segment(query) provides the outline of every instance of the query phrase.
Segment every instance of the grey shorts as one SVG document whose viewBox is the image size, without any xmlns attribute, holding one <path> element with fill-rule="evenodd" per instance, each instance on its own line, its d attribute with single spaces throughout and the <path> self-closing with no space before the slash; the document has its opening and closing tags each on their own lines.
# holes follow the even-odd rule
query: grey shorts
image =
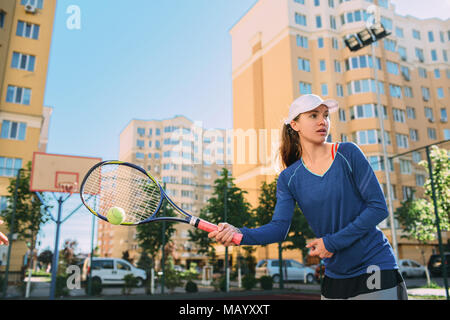
<svg viewBox="0 0 450 320">
<path fill-rule="evenodd" d="M 407 290 L 406 286 L 404 282 L 402 282 L 395 287 L 388 289 L 380 290 L 370 293 L 361 294 L 354 297 L 351 297 L 347 299 L 331 299 L 325 298 L 322 294 L 321 299 L 324 300 L 408 300 Z"/>
</svg>

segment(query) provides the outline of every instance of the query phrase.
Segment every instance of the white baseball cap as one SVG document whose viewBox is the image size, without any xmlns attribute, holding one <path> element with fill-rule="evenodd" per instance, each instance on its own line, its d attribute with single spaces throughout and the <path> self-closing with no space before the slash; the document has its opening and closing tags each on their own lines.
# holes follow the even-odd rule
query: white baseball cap
<svg viewBox="0 0 450 320">
<path fill-rule="evenodd" d="M 313 110 L 322 104 L 327 106 L 330 114 L 338 110 L 339 106 L 337 101 L 330 99 L 324 100 L 317 95 L 313 94 L 305 94 L 296 99 L 290 106 L 289 111 L 288 117 L 285 121 L 286 126 L 287 125 L 300 114 Z"/>
</svg>

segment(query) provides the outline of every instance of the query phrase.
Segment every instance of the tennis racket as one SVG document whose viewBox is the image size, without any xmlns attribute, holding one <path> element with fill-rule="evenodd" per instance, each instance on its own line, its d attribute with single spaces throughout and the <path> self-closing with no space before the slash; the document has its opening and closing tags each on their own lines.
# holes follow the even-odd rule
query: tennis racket
<svg viewBox="0 0 450 320">
<path fill-rule="evenodd" d="M 158 221 L 167 221 L 187 223 L 199 229 L 209 232 L 219 229 L 216 225 L 191 215 L 176 205 L 167 195 L 156 179 L 143 169 L 131 163 L 119 161 L 104 161 L 97 164 L 90 169 L 83 180 L 80 189 L 80 194 L 82 202 L 87 208 L 92 213 L 99 218 L 108 222 L 107 215 L 108 210 L 113 207 L 121 207 L 125 212 L 125 217 L 121 225 L 131 226 L 146 223 Z M 176 210 L 180 217 L 170 217 L 158 216 L 164 199 Z M 242 234 L 235 233 L 232 242 L 238 246 L 241 242 Z"/>
</svg>

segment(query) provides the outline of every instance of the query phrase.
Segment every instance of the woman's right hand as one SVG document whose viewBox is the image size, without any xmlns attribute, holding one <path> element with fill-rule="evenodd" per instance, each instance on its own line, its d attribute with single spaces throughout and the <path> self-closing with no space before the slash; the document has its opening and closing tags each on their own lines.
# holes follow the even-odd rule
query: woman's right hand
<svg viewBox="0 0 450 320">
<path fill-rule="evenodd" d="M 208 237 L 212 239 L 213 237 L 219 243 L 223 244 L 223 245 L 229 247 L 227 246 L 235 245 L 232 241 L 234 234 L 237 233 L 241 234 L 241 231 L 237 228 L 227 223 L 219 223 L 218 225 L 218 229 L 209 233 Z"/>
</svg>

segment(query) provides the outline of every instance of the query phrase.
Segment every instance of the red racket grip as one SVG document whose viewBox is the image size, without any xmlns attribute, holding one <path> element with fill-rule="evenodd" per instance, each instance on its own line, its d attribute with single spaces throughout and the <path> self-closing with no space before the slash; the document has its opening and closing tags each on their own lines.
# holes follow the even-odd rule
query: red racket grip
<svg viewBox="0 0 450 320">
<path fill-rule="evenodd" d="M 218 229 L 218 226 L 214 224 L 208 222 L 202 219 L 193 217 L 191 220 L 191 224 L 200 229 L 209 233 Z M 239 233 L 235 233 L 232 239 L 232 242 L 237 245 L 240 245 L 243 235 Z"/>
</svg>

